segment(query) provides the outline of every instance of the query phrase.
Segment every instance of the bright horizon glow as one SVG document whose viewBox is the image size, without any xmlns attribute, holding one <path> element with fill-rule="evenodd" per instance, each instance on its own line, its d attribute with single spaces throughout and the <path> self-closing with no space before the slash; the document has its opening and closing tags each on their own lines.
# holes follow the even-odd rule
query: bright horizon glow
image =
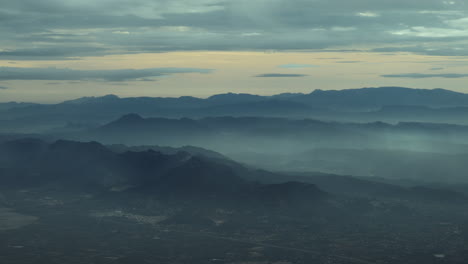
<svg viewBox="0 0 468 264">
<path fill-rule="evenodd" d="M 51 103 L 87 96 L 98 96 L 113 94 L 123 97 L 136 97 L 140 96 L 165 97 L 193 96 L 202 98 L 221 93 L 246 93 L 264 95 L 270 95 L 282 93 L 309 93 L 315 89 L 334 90 L 368 87 L 397 86 L 428 89 L 441 88 L 466 93 L 466 78 L 386 78 L 381 75 L 405 73 L 413 73 L 435 74 L 454 73 L 463 74 L 468 72 L 468 59 L 460 58 L 420 55 L 408 53 L 398 53 L 392 54 L 361 52 L 280 52 L 274 53 L 252 52 L 216 52 L 210 51 L 200 52 L 193 51 L 189 52 L 179 52 L 115 55 L 98 57 L 86 57 L 79 60 L 45 61 L 15 61 L 14 68 L 51 68 L 87 71 L 160 68 L 177 68 L 181 65 L 185 68 L 213 69 L 212 73 L 178 73 L 137 81 L 69 80 L 10 80 L 0 81 L 0 85 L 9 88 L 0 90 L 0 102 L 21 101 Z M 305 75 L 301 77 L 254 77 L 261 74 Z M 12 67 L 10 61 L 0 61 L 0 67 Z M 297 65 L 285 68 L 284 65 Z"/>
</svg>

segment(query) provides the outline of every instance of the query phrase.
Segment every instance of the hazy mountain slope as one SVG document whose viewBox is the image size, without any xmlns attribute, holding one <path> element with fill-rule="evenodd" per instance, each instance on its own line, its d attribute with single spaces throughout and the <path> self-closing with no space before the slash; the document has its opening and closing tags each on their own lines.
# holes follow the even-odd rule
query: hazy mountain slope
<svg viewBox="0 0 468 264">
<path fill-rule="evenodd" d="M 165 154 L 140 146 L 137 151 L 116 152 L 96 142 L 80 142 L 61 140 L 51 143 L 32 138 L 10 141 L 0 144 L 0 181 L 3 186 L 26 188 L 51 185 L 61 188 L 83 191 L 95 190 L 121 192 L 126 190 L 138 193 L 149 193 L 159 196 L 193 197 L 206 198 L 214 196 L 243 203 L 248 201 L 266 204 L 274 204 L 287 202 L 303 204 L 303 199 L 319 199 L 326 194 L 315 186 L 335 195 L 344 195 L 362 197 L 379 197 L 389 199 L 445 201 L 459 202 L 467 200 L 465 196 L 453 191 L 424 186 L 404 187 L 367 179 L 360 179 L 349 176 L 315 173 L 275 173 L 249 168 L 233 161 L 190 154 L 186 152 L 178 152 L 174 154 Z"/>
<path fill-rule="evenodd" d="M 410 105 L 436 107 L 459 106 L 464 106 L 468 105 L 468 95 L 447 90 L 441 89 L 435 89 L 431 90 L 425 89 L 411 89 L 400 87 L 382 87 L 378 88 L 365 88 L 357 89 L 335 90 L 328 91 L 318 90 L 306 95 L 298 95 L 289 99 L 299 102 L 307 103 L 318 106 L 325 106 L 335 108 L 354 109 L 377 108 L 388 105 Z"/>
<path fill-rule="evenodd" d="M 175 146 L 193 145 L 205 147 L 223 153 L 241 151 L 247 152 L 254 151 L 262 152 L 269 149 L 275 152 L 287 153 L 314 148 L 328 148 L 332 147 L 341 148 L 386 148 L 407 149 L 416 151 L 421 150 L 425 151 L 430 150 L 430 145 L 437 144 L 443 151 L 443 145 L 451 149 L 457 144 L 468 144 L 468 126 L 445 124 L 406 122 L 399 123 L 395 125 L 379 122 L 371 123 L 348 123 L 326 122 L 308 119 L 300 120 L 294 120 L 278 118 L 246 117 L 239 118 L 229 117 L 223 117 L 196 119 L 143 118 L 136 114 L 128 114 L 101 127 L 81 133 L 62 134 L 61 136 L 74 137 L 78 139 L 97 140 L 108 144 L 123 143 L 131 145 L 152 145 Z"/>
<path fill-rule="evenodd" d="M 297 172 L 310 171 L 319 171 L 327 173 L 364 176 L 371 177 L 382 177 L 387 179 L 406 180 L 411 180 L 428 183 L 433 182 L 439 183 L 443 182 L 450 183 L 468 183 L 468 179 L 465 172 L 468 171 L 468 166 L 466 162 L 468 158 L 468 153 L 437 153 L 435 148 L 432 152 L 411 151 L 402 149 L 398 150 L 380 149 L 354 149 L 332 148 L 327 149 L 317 148 L 305 152 L 301 152 L 284 154 L 246 153 L 230 154 L 232 158 L 248 164 L 252 166 L 258 166 L 266 169 L 275 171 L 282 170 L 288 170 Z"/>
<path fill-rule="evenodd" d="M 89 124 L 108 122 L 128 113 L 136 113 L 145 116 L 177 118 L 184 117 L 197 118 L 211 116 L 253 116 L 324 119 L 330 120 L 367 122 L 374 121 L 386 121 L 390 122 L 407 121 L 413 121 L 467 123 L 465 118 L 468 101 L 468 95 L 441 89 L 428 90 L 397 87 L 382 87 L 329 91 L 316 90 L 309 94 L 284 94 L 269 96 L 262 96 L 246 94 L 227 94 L 215 95 L 205 99 L 192 97 L 166 98 L 139 97 L 131 98 L 120 98 L 114 95 L 109 95 L 101 97 L 86 97 L 55 104 L 0 104 L 0 119 L 1 131 L 8 132 L 32 132 L 45 131 L 52 128 L 60 128 L 71 122 Z"/>
<path fill-rule="evenodd" d="M 67 189 L 124 191 L 129 190 L 144 193 L 149 193 L 159 196 L 166 196 L 207 198 L 214 196 L 220 199 L 233 199 L 240 203 L 252 201 L 270 201 L 295 203 L 303 199 L 317 199 L 325 197 L 325 193 L 310 183 L 283 183 L 271 185 L 255 183 L 248 180 L 248 175 L 240 174 L 241 170 L 249 171 L 238 164 L 221 162 L 202 156 L 194 156 L 184 152 L 169 155 L 151 150 L 136 152 L 129 151 L 122 153 L 116 153 L 96 142 L 83 143 L 79 142 L 60 140 L 50 144 L 37 139 L 21 139 L 0 144 L 0 181 L 3 186 L 22 187 L 28 187 L 41 186 L 53 184 Z"/>
</svg>

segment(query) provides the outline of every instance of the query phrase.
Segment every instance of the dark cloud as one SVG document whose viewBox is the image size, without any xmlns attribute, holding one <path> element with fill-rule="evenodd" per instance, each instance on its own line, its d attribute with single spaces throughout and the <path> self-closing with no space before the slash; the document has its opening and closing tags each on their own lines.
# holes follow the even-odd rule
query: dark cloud
<svg viewBox="0 0 468 264">
<path fill-rule="evenodd" d="M 0 80 L 68 80 L 72 81 L 83 80 L 112 81 L 110 82 L 131 81 L 173 74 L 182 73 L 209 73 L 213 70 L 207 69 L 185 68 L 160 68 L 138 69 L 101 70 L 79 70 L 52 68 L 24 68 L 0 67 Z"/>
<path fill-rule="evenodd" d="M 294 77 L 305 77 L 309 75 L 301 74 L 290 74 L 272 73 L 265 73 L 267 74 L 262 74 L 254 76 L 254 77 L 269 78 L 273 78 Z"/>
<path fill-rule="evenodd" d="M 341 63 L 345 64 L 350 63 L 350 64 L 354 63 L 358 63 L 362 61 L 336 61 L 336 63 Z"/>
<path fill-rule="evenodd" d="M 442 70 L 445 68 L 442 67 L 434 67 L 429 70 L 434 71 Z"/>
<path fill-rule="evenodd" d="M 381 75 L 382 77 L 391 78 L 412 78 L 416 79 L 429 78 L 464 78 L 468 77 L 468 74 L 447 73 L 441 74 L 430 74 L 412 73 L 408 73 L 406 74 L 397 74 Z"/>
<path fill-rule="evenodd" d="M 103 48 L 99 47 L 76 47 L 72 46 L 68 47 L 59 46 L 57 47 L 46 47 L 40 48 L 22 49 L 12 50 L 0 51 L 0 60 L 12 60 L 10 59 L 19 60 L 60 60 L 77 59 L 83 56 L 99 56 L 107 54 L 108 49 Z"/>
<path fill-rule="evenodd" d="M 4 90 L 9 89 L 8 87 L 4 86 L 0 86 L 0 90 Z"/>
<path fill-rule="evenodd" d="M 393 47 L 375 48 L 370 51 L 377 52 L 386 52 L 384 53 L 391 52 L 389 53 L 403 52 L 419 54 L 435 56 L 468 56 L 468 49 L 464 46 L 455 45 L 454 47 L 438 47 L 437 42 L 433 45 L 427 46 L 417 46 L 397 47 Z"/>
<path fill-rule="evenodd" d="M 409 1 L 405 0 L 382 1 L 368 0 L 216 0 L 109 0 L 105 1 L 75 0 L 60 1 L 56 0 L 0 0 L 0 59 L 54 59 L 136 52 L 164 52 L 182 50 L 301 50 L 347 49 L 359 44 L 376 52 L 396 52 L 403 51 L 434 55 L 468 56 L 468 49 L 459 44 L 468 41 L 468 24 L 465 20 L 468 14 L 464 1 L 418 0 Z M 381 48 L 372 50 L 373 45 L 378 46 L 386 45 L 398 47 L 404 45 L 412 47 L 402 48 Z"/>
<path fill-rule="evenodd" d="M 291 69 L 295 69 L 310 68 L 319 67 L 318 65 L 306 64 L 285 64 L 277 66 L 280 68 Z"/>
</svg>

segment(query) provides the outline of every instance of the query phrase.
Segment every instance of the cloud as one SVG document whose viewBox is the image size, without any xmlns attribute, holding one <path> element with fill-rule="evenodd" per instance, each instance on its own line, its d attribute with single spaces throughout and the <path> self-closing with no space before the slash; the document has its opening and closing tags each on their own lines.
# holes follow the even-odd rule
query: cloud
<svg viewBox="0 0 468 264">
<path fill-rule="evenodd" d="M 358 63 L 362 61 L 336 61 L 336 63 L 342 63 L 344 64 L 349 63 L 347 64 L 352 63 Z"/>
<path fill-rule="evenodd" d="M 452 5 L 440 0 L 400 0 L 386 1 L 364 0 L 224 0 L 108 0 L 102 1 L 80 0 L 24 0 L 18 1 L 0 0 L 0 59 L 36 60 L 65 59 L 113 54 L 143 52 L 162 52 L 186 50 L 306 50 L 351 49 L 359 45 L 371 48 L 384 45 L 397 46 L 404 44 L 413 46 L 426 45 L 426 53 L 436 49 L 442 56 L 445 52 L 454 53 L 468 40 L 468 13 L 464 1 L 453 1 Z"/>
<path fill-rule="evenodd" d="M 445 68 L 442 67 L 434 67 L 429 70 L 434 71 L 442 70 Z"/>
<path fill-rule="evenodd" d="M 269 78 L 282 78 L 287 77 L 285 78 L 292 77 L 305 77 L 309 75 L 301 74 L 290 74 L 272 73 L 265 73 L 267 74 L 262 74 L 254 76 L 254 77 Z"/>
<path fill-rule="evenodd" d="M 104 48 L 98 47 L 81 47 L 71 46 L 67 47 L 59 46 L 54 47 L 30 48 L 24 49 L 8 50 L 0 51 L 0 60 L 6 60 L 10 59 L 19 60 L 61 60 L 76 59 L 83 56 L 98 56 L 105 55 L 108 50 Z"/>
<path fill-rule="evenodd" d="M 294 69 L 308 68 L 321 67 L 317 65 L 307 64 L 283 64 L 285 65 L 280 65 L 278 66 L 279 68 Z"/>
<path fill-rule="evenodd" d="M 65 68 L 24 68 L 4 67 L 0 67 L 0 80 L 54 80 L 58 81 L 61 80 L 78 81 L 82 80 L 105 81 L 117 82 L 124 81 L 132 81 L 149 78 L 150 77 L 156 77 L 182 73 L 209 73 L 214 70 L 208 69 L 186 68 L 158 68 L 136 69 L 101 70 L 76 70 Z"/>
<path fill-rule="evenodd" d="M 360 12 L 356 14 L 357 16 L 364 17 L 377 17 L 381 16 L 377 13 L 371 12 Z"/>
<path fill-rule="evenodd" d="M 9 89 L 8 87 L 4 86 L 0 86 L 0 90 L 4 90 Z"/>
<path fill-rule="evenodd" d="M 406 74 L 397 74 L 381 75 L 382 77 L 391 78 L 412 78 L 416 79 L 429 78 L 464 78 L 468 77 L 468 74 L 447 73 L 443 74 L 430 74 L 412 73 L 408 73 Z"/>
<path fill-rule="evenodd" d="M 430 45 L 420 46 L 422 45 L 407 46 L 385 47 L 372 49 L 373 52 L 394 53 L 399 52 L 420 54 L 434 56 L 468 56 L 468 48 L 463 45 L 464 42 L 452 42 L 453 46 L 445 44 Z"/>
<path fill-rule="evenodd" d="M 394 35 L 403 36 L 410 36 L 424 38 L 443 38 L 464 37 L 468 37 L 468 28 L 460 29 L 455 28 L 439 27 L 441 28 L 419 26 L 415 26 L 401 30 L 391 31 L 390 33 Z"/>
</svg>

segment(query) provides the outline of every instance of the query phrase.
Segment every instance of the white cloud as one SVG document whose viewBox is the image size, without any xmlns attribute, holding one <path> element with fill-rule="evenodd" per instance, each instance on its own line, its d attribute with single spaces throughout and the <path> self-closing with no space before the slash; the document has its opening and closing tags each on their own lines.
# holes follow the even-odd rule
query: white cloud
<svg viewBox="0 0 468 264">
<path fill-rule="evenodd" d="M 357 16 L 364 17 L 379 17 L 380 15 L 380 14 L 373 12 L 360 12 L 356 14 Z"/>
<path fill-rule="evenodd" d="M 243 33 L 240 35 L 247 37 L 251 37 L 260 36 L 263 34 L 256 32 L 252 32 L 248 33 Z"/>
<path fill-rule="evenodd" d="M 412 28 L 396 31 L 391 31 L 390 33 L 394 35 L 405 36 L 421 37 L 430 38 L 439 38 L 462 37 L 468 37 L 468 29 L 464 30 L 457 29 L 437 28 L 415 27 L 410 27 Z"/>
<path fill-rule="evenodd" d="M 118 34 L 127 35 L 131 33 L 128 31 L 121 31 L 117 30 L 119 31 L 115 31 L 111 32 L 114 34 Z"/>
<path fill-rule="evenodd" d="M 353 31 L 358 29 L 354 27 L 353 27 L 332 27 L 331 30 L 334 31 Z"/>
<path fill-rule="evenodd" d="M 468 17 L 465 17 L 463 18 L 451 20 L 446 21 L 446 24 L 452 27 L 458 28 L 461 29 L 468 29 Z"/>
</svg>

